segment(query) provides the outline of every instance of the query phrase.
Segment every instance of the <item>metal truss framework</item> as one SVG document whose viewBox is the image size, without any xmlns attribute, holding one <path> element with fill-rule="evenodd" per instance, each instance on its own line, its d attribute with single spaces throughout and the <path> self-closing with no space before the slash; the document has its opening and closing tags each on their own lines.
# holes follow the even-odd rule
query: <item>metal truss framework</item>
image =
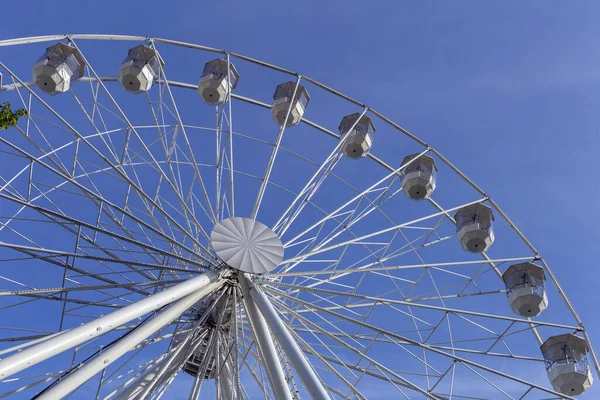
<svg viewBox="0 0 600 400">
<path fill-rule="evenodd" d="M 0 137 L 0 312 L 4 314 L 0 328 L 0 398 L 19 395 L 43 399 L 66 398 L 93 391 L 96 399 L 159 399 L 166 391 L 185 386 L 190 400 L 209 393 L 220 399 L 366 399 L 378 391 L 394 398 L 468 399 L 489 398 L 530 399 L 560 395 L 545 381 L 526 375 L 530 370 L 544 371 L 543 358 L 535 350 L 545 337 L 556 332 L 581 334 L 588 341 L 592 363 L 599 374 L 600 366 L 585 328 L 548 264 L 491 197 L 435 149 L 373 109 L 306 76 L 235 53 L 166 39 L 115 35 L 58 35 L 0 41 L 0 68 L 5 72 L 0 94 L 29 111 L 29 115 Z M 299 128 L 286 127 L 291 105 L 283 125 L 265 137 L 253 133 L 246 116 L 234 120 L 235 112 L 264 114 L 271 104 L 232 91 L 204 124 L 198 124 L 181 100 L 199 85 L 166 78 L 177 73 L 174 49 L 222 57 L 229 64 L 241 62 L 295 82 L 294 95 L 300 82 L 325 97 L 336 98 L 382 125 L 375 139 L 383 135 L 418 148 L 417 156 L 407 162 L 371 153 L 352 167 L 342 158 L 340 134 L 303 117 Z M 210 246 L 210 233 L 216 221 L 244 213 L 269 222 L 284 244 L 286 256 L 276 271 L 260 276 L 239 275 L 220 262 Z M 86 64 L 84 77 L 58 100 L 40 95 L 18 66 L 1 53 L 18 45 L 65 42 L 80 52 Z M 496 305 L 506 302 L 500 269 L 525 260 L 541 264 L 554 288 L 553 307 L 563 306 L 564 312 L 554 319 L 518 317 Z M 88 48 L 97 42 L 146 44 L 165 60 L 151 90 L 131 100 L 124 99 L 115 75 L 105 75 L 105 61 Z M 453 214 L 463 206 L 482 203 L 491 207 L 520 247 L 514 244 L 478 257 L 458 252 L 455 260 L 446 256 L 456 239 Z M 424 153 L 436 159 L 464 188 L 451 202 L 434 192 L 421 208 L 403 212 L 400 174 Z M 319 158 L 289 139 L 292 128 L 311 133 L 326 151 Z M 252 168 L 256 161 L 239 150 L 247 146 L 262 149 L 261 173 Z M 276 172 L 292 165 L 303 166 L 296 185 Z M 210 156 L 198 138 L 201 134 L 216 151 Z M 48 314 L 45 318 L 22 317 L 34 309 Z M 352 171 L 358 165 L 368 165 L 362 175 Z M 216 383 L 207 390 L 206 380 Z"/>
</svg>

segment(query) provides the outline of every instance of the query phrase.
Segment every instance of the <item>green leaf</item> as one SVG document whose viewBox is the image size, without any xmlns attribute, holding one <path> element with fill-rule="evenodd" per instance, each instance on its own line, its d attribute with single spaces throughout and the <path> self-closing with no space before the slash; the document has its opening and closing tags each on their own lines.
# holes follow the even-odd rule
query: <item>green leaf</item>
<svg viewBox="0 0 600 400">
<path fill-rule="evenodd" d="M 19 109 L 13 112 L 11 109 L 11 105 L 7 102 L 0 103 L 0 130 L 5 130 L 12 126 L 15 126 L 20 118 L 28 114 L 28 111 L 24 109 Z"/>
</svg>

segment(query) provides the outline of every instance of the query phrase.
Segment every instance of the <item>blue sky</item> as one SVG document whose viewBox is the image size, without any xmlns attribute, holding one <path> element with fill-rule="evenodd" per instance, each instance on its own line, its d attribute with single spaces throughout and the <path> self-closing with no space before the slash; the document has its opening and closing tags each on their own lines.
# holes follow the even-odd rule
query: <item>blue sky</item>
<svg viewBox="0 0 600 400">
<path fill-rule="evenodd" d="M 31 2 L 32 10 L 22 14 L 4 9 L 0 36 L 4 38 L 61 33 L 115 33 L 164 37 L 203 44 L 241 53 L 301 72 L 368 104 L 436 147 L 492 196 L 547 259 L 586 325 L 597 348 L 600 344 L 600 324 L 596 306 L 600 300 L 596 262 L 600 249 L 596 244 L 600 187 L 595 181 L 599 168 L 595 150 L 599 144 L 600 120 L 600 58 L 598 50 L 600 4 L 595 2 L 523 1 L 484 2 L 478 1 L 433 2 L 385 1 L 312 1 L 293 2 L 271 1 L 252 2 L 240 1 L 202 2 L 181 1 L 136 3 L 110 0 L 99 2 Z M 593 399 L 600 395 L 599 383 L 582 398 Z"/>
</svg>

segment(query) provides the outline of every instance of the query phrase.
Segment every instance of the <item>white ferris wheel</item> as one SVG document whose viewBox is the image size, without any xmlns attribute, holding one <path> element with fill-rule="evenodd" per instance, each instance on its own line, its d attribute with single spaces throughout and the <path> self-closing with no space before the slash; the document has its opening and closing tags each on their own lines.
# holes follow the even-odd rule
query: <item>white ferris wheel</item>
<svg viewBox="0 0 600 400">
<path fill-rule="evenodd" d="M 157 38 L 115 35 L 57 35 L 0 41 L 1 101 L 28 113 L 0 134 L 0 398 L 31 399 L 207 399 L 526 399 L 573 398 L 588 389 L 600 368 L 585 328 L 547 263 L 491 197 L 438 151 L 374 109 L 306 76 L 249 57 L 199 45 Z"/>
</svg>

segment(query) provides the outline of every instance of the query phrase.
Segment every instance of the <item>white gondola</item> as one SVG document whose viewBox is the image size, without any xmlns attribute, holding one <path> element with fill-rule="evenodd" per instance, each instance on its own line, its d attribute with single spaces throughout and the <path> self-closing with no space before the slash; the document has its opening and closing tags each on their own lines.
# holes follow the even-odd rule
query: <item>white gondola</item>
<svg viewBox="0 0 600 400">
<path fill-rule="evenodd" d="M 230 90 L 234 90 L 239 79 L 239 75 L 233 63 L 229 63 L 229 78 L 228 75 L 228 64 L 226 60 L 216 59 L 205 64 L 203 72 L 198 85 L 198 92 L 202 98 L 207 104 L 215 106 L 224 103 Z"/>
<path fill-rule="evenodd" d="M 38 87 L 45 92 L 54 95 L 65 92 L 69 90 L 72 82 L 83 76 L 85 66 L 85 62 L 82 56 L 77 49 L 62 43 L 59 43 L 47 48 L 45 53 L 35 64 L 33 70 L 33 80 Z"/>
<path fill-rule="evenodd" d="M 207 359 L 206 355 L 210 349 L 208 348 L 210 343 L 210 335 L 206 335 L 202 340 L 195 352 L 188 358 L 183 367 L 183 371 L 193 377 L 196 377 L 200 371 L 201 366 L 205 369 L 204 379 L 213 379 L 214 377 L 215 356 L 213 351 Z"/>
<path fill-rule="evenodd" d="M 278 125 L 283 126 L 288 109 L 290 109 L 290 111 L 286 126 L 293 126 L 299 123 L 303 115 L 310 100 L 310 97 L 304 86 L 298 85 L 295 97 L 293 96 L 296 85 L 296 82 L 291 81 L 278 85 L 273 96 L 274 102 L 271 108 L 271 113 L 273 118 Z"/>
<path fill-rule="evenodd" d="M 154 79 L 158 76 L 160 69 L 164 64 L 153 48 L 144 45 L 140 45 L 130 49 L 126 58 L 121 64 L 118 80 L 127 91 L 136 94 L 149 91 L 153 85 Z"/>
<path fill-rule="evenodd" d="M 587 343 L 584 339 L 572 334 L 565 334 L 551 337 L 540 347 L 544 358 L 549 379 L 554 389 L 559 392 L 566 395 L 577 395 L 581 394 L 589 388 L 593 382 L 593 378 L 587 357 L 588 349 Z"/>
<path fill-rule="evenodd" d="M 215 348 L 209 348 L 211 335 L 215 329 L 219 329 L 219 335 L 227 335 L 231 328 L 232 323 L 233 309 L 226 299 L 222 298 L 220 300 L 218 295 L 213 294 L 200 304 L 195 311 L 198 318 L 202 319 L 204 314 L 212 307 L 207 316 L 205 322 L 206 332 L 204 337 L 194 353 L 190 355 L 183 368 L 184 371 L 194 377 L 197 375 L 201 367 L 206 368 L 204 379 L 215 379 L 215 374 L 216 356 L 218 352 Z M 212 305 L 214 301 L 218 302 L 213 306 Z M 206 366 L 202 365 L 203 361 Z M 221 319 L 219 326 L 219 318 Z"/>
<path fill-rule="evenodd" d="M 422 155 L 407 166 L 402 173 L 402 177 L 401 186 L 406 196 L 411 199 L 418 200 L 429 198 L 436 186 L 436 178 L 437 166 L 434 159 L 427 155 Z M 407 164 L 419 154 L 407 155 L 402 162 L 402 165 Z"/>
<path fill-rule="evenodd" d="M 358 159 L 366 156 L 371 148 L 373 139 L 372 138 L 375 131 L 375 128 L 371 118 L 365 115 L 362 116 L 359 121 L 360 113 L 354 113 L 343 118 L 338 128 L 341 136 L 339 139 L 343 141 L 341 150 L 346 156 L 354 159 Z"/>
<path fill-rule="evenodd" d="M 502 277 L 505 284 L 508 301 L 514 313 L 526 317 L 530 317 L 537 316 L 547 308 L 548 304 L 548 298 L 544 283 L 546 279 L 543 269 L 538 265 L 531 263 L 520 263 L 511 266 L 506 270 Z"/>
<path fill-rule="evenodd" d="M 485 251 L 491 246 L 494 241 L 493 221 L 494 217 L 491 209 L 483 204 L 474 204 L 462 208 L 457 211 L 454 217 L 456 222 L 456 226 L 458 237 L 463 249 L 471 252 L 478 253 Z"/>
</svg>

